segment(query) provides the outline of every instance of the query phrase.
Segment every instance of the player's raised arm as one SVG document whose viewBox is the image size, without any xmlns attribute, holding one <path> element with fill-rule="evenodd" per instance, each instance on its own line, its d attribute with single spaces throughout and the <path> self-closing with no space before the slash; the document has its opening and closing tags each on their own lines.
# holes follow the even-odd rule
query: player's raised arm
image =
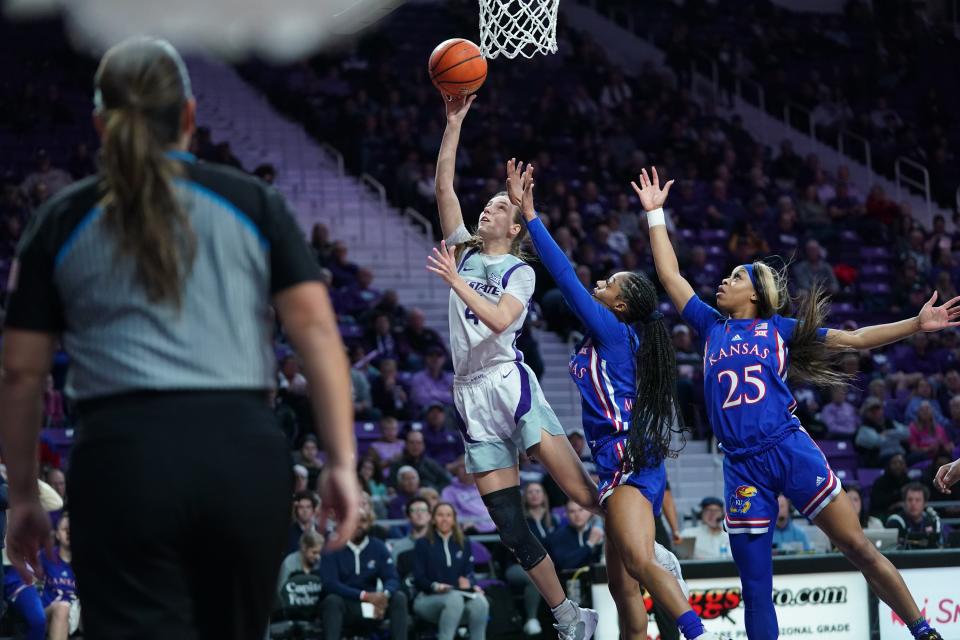
<svg viewBox="0 0 960 640">
<path fill-rule="evenodd" d="M 860 349 L 872 349 L 899 341 L 921 331 L 926 332 L 938 331 L 946 328 L 960 326 L 960 295 L 939 306 L 933 306 L 937 298 L 937 291 L 931 297 L 923 307 L 917 316 L 892 323 L 862 327 L 853 331 L 829 329 L 825 341 L 830 347 Z"/>
<path fill-rule="evenodd" d="M 450 238 L 453 233 L 464 224 L 460 204 L 454 188 L 456 158 L 462 124 L 465 117 L 477 96 L 472 95 L 467 97 L 445 97 L 446 115 L 447 123 L 444 133 L 436 165 L 436 182 L 435 189 L 442 231 L 445 239 Z"/>
<path fill-rule="evenodd" d="M 666 228 L 662 207 L 674 181 L 670 180 L 661 189 L 658 175 L 655 166 L 652 170 L 652 181 L 644 168 L 639 178 L 640 186 L 635 182 L 630 183 L 639 198 L 644 209 L 647 213 L 650 241 L 658 277 L 678 312 L 682 312 L 686 304 L 694 294 L 694 290 L 680 273 L 678 262 Z"/>
</svg>

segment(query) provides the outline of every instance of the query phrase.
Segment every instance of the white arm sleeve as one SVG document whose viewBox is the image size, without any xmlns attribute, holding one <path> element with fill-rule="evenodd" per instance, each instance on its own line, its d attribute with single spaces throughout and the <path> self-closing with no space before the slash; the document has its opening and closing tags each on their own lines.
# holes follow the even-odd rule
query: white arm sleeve
<svg viewBox="0 0 960 640">
<path fill-rule="evenodd" d="M 471 239 L 471 235 L 467 230 L 464 224 L 460 224 L 445 240 L 447 245 L 458 245 Z"/>
<path fill-rule="evenodd" d="M 535 270 L 529 265 L 525 264 L 509 274 L 506 286 L 504 288 L 504 292 L 508 293 L 525 305 L 527 305 L 532 297 L 536 283 Z"/>
</svg>

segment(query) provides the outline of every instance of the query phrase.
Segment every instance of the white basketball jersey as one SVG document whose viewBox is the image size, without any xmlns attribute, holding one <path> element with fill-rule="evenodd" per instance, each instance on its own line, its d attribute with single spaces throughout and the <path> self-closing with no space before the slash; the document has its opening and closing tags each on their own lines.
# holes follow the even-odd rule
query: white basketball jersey
<svg viewBox="0 0 960 640">
<path fill-rule="evenodd" d="M 491 256 L 482 254 L 479 249 L 471 248 L 465 250 L 458 263 L 458 273 L 471 287 L 487 300 L 496 305 L 504 293 L 514 296 L 524 305 L 524 309 L 516 320 L 501 334 L 496 334 L 481 321 L 455 292 L 450 291 L 449 312 L 449 324 L 452 360 L 455 373 L 459 376 L 468 375 L 498 364 L 523 361 L 523 354 L 514 346 L 527 316 L 527 306 L 535 288 L 535 274 L 532 267 L 519 258 L 510 254 Z"/>
</svg>

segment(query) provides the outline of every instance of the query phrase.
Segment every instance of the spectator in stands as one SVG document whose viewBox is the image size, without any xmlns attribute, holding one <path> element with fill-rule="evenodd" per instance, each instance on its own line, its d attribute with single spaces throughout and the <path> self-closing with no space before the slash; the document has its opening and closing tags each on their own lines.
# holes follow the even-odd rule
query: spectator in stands
<svg viewBox="0 0 960 640">
<path fill-rule="evenodd" d="M 906 549 L 917 549 L 940 548 L 943 544 L 943 533 L 940 518 L 933 509 L 928 507 L 929 489 L 918 482 L 910 482 L 901 489 L 902 509 L 887 518 L 885 525 L 888 528 L 896 528 L 899 533 L 898 538 L 899 548 Z"/>
<path fill-rule="evenodd" d="M 79 142 L 74 146 L 72 154 L 68 162 L 68 170 L 74 180 L 78 180 L 87 176 L 97 173 L 97 166 L 90 154 L 88 145 L 84 142 Z"/>
<path fill-rule="evenodd" d="M 348 249 L 345 243 L 338 241 L 333 244 L 331 252 L 331 258 L 328 263 L 324 265 L 330 270 L 333 276 L 333 284 L 336 289 L 340 289 L 344 287 L 351 286 L 355 284 L 359 267 L 348 260 Z"/>
<path fill-rule="evenodd" d="M 700 521 L 696 526 L 685 529 L 680 533 L 681 538 L 691 537 L 695 539 L 695 545 L 693 551 L 693 558 L 703 560 L 731 559 L 732 555 L 730 550 L 729 535 L 723 528 L 724 514 L 724 502 L 720 498 L 709 496 L 702 499 L 700 506 Z"/>
<path fill-rule="evenodd" d="M 384 358 L 396 360 L 399 356 L 398 345 L 389 317 L 385 314 L 379 314 L 374 317 L 372 326 L 365 339 L 365 349 L 369 354 L 371 362 L 376 365 Z M 365 271 L 361 269 L 361 274 Z"/>
<path fill-rule="evenodd" d="M 863 205 L 850 195 L 848 183 L 837 183 L 835 196 L 827 202 L 827 212 L 834 226 L 854 230 L 863 228 L 863 219 L 865 212 Z"/>
<path fill-rule="evenodd" d="M 373 407 L 372 395 L 369 381 L 366 375 L 362 371 L 357 368 L 357 363 L 350 369 L 352 397 L 355 418 L 362 421 L 367 420 L 375 420 L 379 419 L 380 415 L 379 411 Z M 353 353 L 350 358 L 353 359 Z"/>
<path fill-rule="evenodd" d="M 417 494 L 417 495 L 426 499 L 432 510 L 440 500 L 440 494 L 434 487 L 421 487 Z"/>
<path fill-rule="evenodd" d="M 231 166 L 241 171 L 245 171 L 243 165 L 233 152 L 229 141 L 224 141 L 216 144 L 214 148 L 214 162 Z"/>
<path fill-rule="evenodd" d="M 51 640 L 66 640 L 70 634 L 76 631 L 79 625 L 79 610 L 71 614 L 73 609 L 79 609 L 76 580 L 72 566 L 72 554 L 70 542 L 70 533 L 69 516 L 67 512 L 63 512 L 57 523 L 55 535 L 56 546 L 51 557 L 46 553 L 40 553 L 40 560 L 45 578 L 41 598 L 47 623 L 47 638 Z"/>
<path fill-rule="evenodd" d="M 55 388 L 52 375 L 48 375 L 43 400 L 45 426 L 51 428 L 58 428 L 62 427 L 66 419 L 65 410 L 65 406 L 62 393 Z"/>
<path fill-rule="evenodd" d="M 806 259 L 792 266 L 792 281 L 798 292 L 809 291 L 816 282 L 821 282 L 828 293 L 835 294 L 839 289 L 839 285 L 832 268 L 823 258 L 823 249 L 815 239 L 806 241 L 804 254 Z"/>
<path fill-rule="evenodd" d="M 860 523 L 863 529 L 880 529 L 884 528 L 883 522 L 878 518 L 869 514 L 863 501 L 861 490 L 858 485 L 853 484 L 849 484 L 844 487 L 854 509 L 858 513 Z"/>
<path fill-rule="evenodd" d="M 368 313 L 361 317 L 361 322 L 368 323 L 379 314 L 387 316 L 399 339 L 398 330 L 406 325 L 407 321 L 407 310 L 400 304 L 398 295 L 395 290 L 389 289 L 384 291 Z"/>
<path fill-rule="evenodd" d="M 391 537 L 389 531 L 385 526 L 381 525 L 376 522 L 377 517 L 375 511 L 372 496 L 368 493 L 362 490 L 360 505 L 367 515 L 368 519 L 368 526 L 367 533 L 370 537 L 385 541 Z"/>
<path fill-rule="evenodd" d="M 453 374 L 443 369 L 446 362 L 446 353 L 440 345 L 428 347 L 426 354 L 424 370 L 413 375 L 410 380 L 411 398 L 416 411 L 423 411 L 434 403 L 438 403 L 445 406 L 452 406 L 453 402 L 452 392 Z"/>
<path fill-rule="evenodd" d="M 431 509 L 428 501 L 420 496 L 415 496 L 409 500 L 405 506 L 405 514 L 408 522 L 403 525 L 395 525 L 390 532 L 390 542 L 391 552 L 395 562 L 401 553 L 412 550 L 417 540 L 425 536 L 429 528 L 431 517 Z"/>
<path fill-rule="evenodd" d="M 309 530 L 303 533 L 298 543 L 298 549 L 288 554 L 281 564 L 277 588 L 279 593 L 290 578 L 297 574 L 311 574 L 319 578 L 321 577 L 320 566 L 321 556 L 323 549 L 324 539 L 321 534 L 313 530 Z"/>
<path fill-rule="evenodd" d="M 450 484 L 444 488 L 440 495 L 441 504 L 446 503 L 451 504 L 460 518 L 464 519 L 466 532 L 489 533 L 496 531 L 496 527 L 489 515 L 477 488 L 474 475 L 466 472 L 464 457 L 461 453 L 450 465 L 454 477 Z"/>
<path fill-rule="evenodd" d="M 953 397 L 960 396 L 960 370 L 955 365 L 951 365 L 944 373 L 942 384 L 937 389 L 937 397 L 938 407 L 941 411 L 941 415 L 945 417 L 944 424 L 950 423 L 950 402 Z"/>
<path fill-rule="evenodd" d="M 880 460 L 885 460 L 894 454 L 905 455 L 903 443 L 907 442 L 910 436 L 910 431 L 906 426 L 885 415 L 883 402 L 871 394 L 864 402 L 860 411 L 861 422 L 854 439 L 854 443 L 861 458 L 861 462 L 864 466 L 873 467 L 881 466 Z"/>
<path fill-rule="evenodd" d="M 951 455 L 955 446 L 949 439 L 942 424 L 936 423 L 932 402 L 926 400 L 920 403 L 915 420 L 909 425 L 910 432 L 909 443 L 910 453 L 921 459 L 933 459 L 940 454 Z"/>
<path fill-rule="evenodd" d="M 547 538 L 546 545 L 558 571 L 568 570 L 590 565 L 599 560 L 604 538 L 604 529 L 592 524 L 592 515 L 577 503 L 571 500 L 566 505 L 567 524 L 556 528 Z"/>
<path fill-rule="evenodd" d="M 287 553 L 292 553 L 297 550 L 300 540 L 304 533 L 316 530 L 316 513 L 320 505 L 319 497 L 313 491 L 303 491 L 294 495 L 293 506 L 293 521 L 290 526 Z"/>
<path fill-rule="evenodd" d="M 795 184 L 797 179 L 804 168 L 804 161 L 802 157 L 794 151 L 793 144 L 790 140 L 785 139 L 781 141 L 779 154 L 772 164 L 771 169 L 771 173 L 774 178 L 791 187 Z"/>
<path fill-rule="evenodd" d="M 804 190 L 798 202 L 797 206 L 799 221 L 802 227 L 810 232 L 813 236 L 823 240 L 830 236 L 830 218 L 825 207 L 820 198 L 816 184 L 810 184 Z"/>
<path fill-rule="evenodd" d="M 374 379 L 371 385 L 371 396 L 374 408 L 379 411 L 387 418 L 396 419 L 405 419 L 410 416 L 409 405 L 409 396 L 406 389 L 400 381 L 396 360 L 391 358 L 382 358 L 378 364 L 380 375 Z"/>
<path fill-rule="evenodd" d="M 790 500 L 781 494 L 778 498 L 779 510 L 773 534 L 773 548 L 782 552 L 811 551 L 811 546 L 807 534 L 796 526 L 792 519 L 793 508 Z"/>
<path fill-rule="evenodd" d="M 425 317 L 421 309 L 413 308 L 409 313 L 406 326 L 400 336 L 400 348 L 402 368 L 409 370 L 420 368 L 427 351 L 433 348 L 438 348 L 445 354 L 442 340 L 438 333 L 425 325 Z"/>
<path fill-rule="evenodd" d="M 936 402 L 933 386 L 929 380 L 925 378 L 921 378 L 917 381 L 916 386 L 907 403 L 904 412 L 904 417 L 907 422 L 911 422 L 915 420 L 923 403 L 927 403 L 931 405 L 934 421 L 941 424 L 946 421 L 940 409 L 939 403 Z"/>
<path fill-rule="evenodd" d="M 395 483 L 396 487 L 394 496 L 390 501 L 387 509 L 388 517 L 392 519 L 401 518 L 409 501 L 418 496 L 421 485 L 420 475 L 414 467 L 407 465 L 401 465 L 396 473 Z"/>
<path fill-rule="evenodd" d="M 441 502 L 434 506 L 430 528 L 427 534 L 416 542 L 414 549 L 414 584 L 418 592 L 413 604 L 414 614 L 438 625 L 437 640 L 453 640 L 461 623 L 467 623 L 471 640 L 483 640 L 485 636 L 489 605 L 474 577 L 474 560 L 469 543 L 458 525 L 456 510 L 452 504 Z"/>
<path fill-rule="evenodd" d="M 299 450 L 293 453 L 293 462 L 306 468 L 308 472 L 308 486 L 313 487 L 315 485 L 323 466 L 318 457 L 318 438 L 313 434 L 307 434 L 301 443 Z"/>
<path fill-rule="evenodd" d="M 333 255 L 334 245 L 330 240 L 328 227 L 321 223 L 315 223 L 312 228 L 311 235 L 310 246 L 319 264 L 325 266 L 329 264 Z"/>
<path fill-rule="evenodd" d="M 48 197 L 56 193 L 73 182 L 73 178 L 64 170 L 53 166 L 48 153 L 45 149 L 41 149 L 35 154 L 36 170 L 28 174 L 20 186 L 22 193 L 28 198 L 32 197 L 38 185 L 43 183 Z"/>
<path fill-rule="evenodd" d="M 587 444 L 585 436 L 582 428 L 578 426 L 571 429 L 567 435 L 568 441 L 580 460 L 584 462 L 592 461 L 592 454 Z"/>
<path fill-rule="evenodd" d="M 921 479 L 922 484 L 928 488 L 929 492 L 929 500 L 935 502 L 953 500 L 953 496 L 941 490 L 940 486 L 935 481 L 937 472 L 942 467 L 951 463 L 954 458 L 950 455 L 942 453 L 934 458 L 932 462 L 923 472 Z M 960 511 L 955 507 L 949 507 L 940 512 L 946 515 L 960 515 Z"/>
<path fill-rule="evenodd" d="M 882 520 L 902 507 L 901 488 L 909 482 L 906 460 L 903 454 L 894 454 L 888 459 L 883 473 L 874 483 L 871 490 L 870 505 L 870 513 Z"/>
<path fill-rule="evenodd" d="M 463 440 L 459 433 L 450 428 L 445 406 L 439 403 L 433 403 L 428 408 L 425 416 L 424 427 L 421 432 L 423 436 L 426 450 L 430 452 L 432 458 L 438 463 L 449 467 L 464 451 Z"/>
<path fill-rule="evenodd" d="M 294 476 L 294 495 L 303 491 L 306 491 L 308 487 L 308 471 L 303 465 L 295 464 L 292 469 Z"/>
<path fill-rule="evenodd" d="M 301 371 L 299 360 L 295 355 L 291 354 L 284 357 L 281 363 L 278 375 L 278 388 L 289 393 L 301 396 L 305 396 L 307 392 L 308 383 Z"/>
<path fill-rule="evenodd" d="M 374 275 L 371 269 L 364 267 L 357 269 L 355 282 L 340 289 L 337 296 L 338 306 L 338 312 L 359 318 L 372 309 L 381 296 L 380 292 L 372 287 Z M 389 317 L 386 317 L 387 327 L 390 327 Z"/>
<path fill-rule="evenodd" d="M 368 535 L 369 514 L 361 512 L 356 533 L 345 549 L 321 557 L 321 571 L 324 590 L 327 594 L 321 605 L 325 640 L 336 640 L 358 634 L 368 636 L 377 630 L 384 619 L 389 620 L 390 640 L 406 640 L 408 623 L 407 596 L 400 588 L 400 582 L 393 560 L 385 543 Z M 374 605 L 374 619 L 364 618 L 361 606 L 362 601 Z M 378 581 L 383 585 L 378 590 Z"/>
<path fill-rule="evenodd" d="M 947 425 L 949 431 L 948 435 L 952 438 L 960 437 L 960 394 L 950 397 L 949 406 L 949 418 Z"/>
<path fill-rule="evenodd" d="M 63 471 L 57 468 L 50 468 L 45 475 L 45 480 L 57 493 L 63 500 L 66 500 L 66 477 Z"/>
<path fill-rule="evenodd" d="M 375 512 L 379 515 L 385 515 L 386 511 L 385 505 L 388 497 L 388 491 L 383 479 L 382 467 L 374 457 L 367 455 L 358 462 L 358 477 L 361 488 L 370 495 L 373 503 Z"/>
<path fill-rule="evenodd" d="M 388 416 L 381 419 L 380 424 L 381 436 L 378 440 L 371 444 L 371 449 L 375 452 L 379 459 L 384 464 L 391 464 L 400 458 L 406 443 L 399 438 L 400 427 L 398 421 L 392 417 Z"/>
<path fill-rule="evenodd" d="M 417 471 L 422 484 L 440 490 L 449 483 L 449 476 L 442 466 L 433 459 L 425 455 L 425 442 L 422 432 L 410 429 L 406 435 L 404 448 L 400 458 L 391 466 L 390 484 L 396 483 L 399 469 L 404 466 L 409 466 Z"/>
<path fill-rule="evenodd" d="M 706 214 L 705 222 L 708 228 L 721 229 L 728 229 L 734 224 L 744 218 L 746 213 L 741 204 L 729 195 L 727 183 L 723 180 L 717 179 L 712 183 L 711 194 L 707 201 L 705 212 Z"/>
<path fill-rule="evenodd" d="M 831 390 L 831 402 L 824 406 L 821 411 L 820 418 L 826 426 L 830 436 L 839 439 L 848 439 L 856 433 L 859 422 L 856 408 L 848 401 L 846 389 L 837 387 Z"/>
<path fill-rule="evenodd" d="M 276 177 L 276 169 L 271 163 L 264 163 L 257 166 L 252 173 L 268 185 L 273 185 Z"/>
</svg>

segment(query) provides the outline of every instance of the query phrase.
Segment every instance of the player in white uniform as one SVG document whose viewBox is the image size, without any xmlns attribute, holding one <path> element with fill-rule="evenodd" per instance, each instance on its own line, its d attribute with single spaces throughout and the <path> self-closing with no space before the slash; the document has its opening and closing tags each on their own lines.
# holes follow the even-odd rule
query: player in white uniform
<svg viewBox="0 0 960 640">
<path fill-rule="evenodd" d="M 595 610 L 581 608 L 567 599 L 549 556 L 527 525 L 522 509 L 519 482 L 519 451 L 523 451 L 543 464 L 568 496 L 595 513 L 600 513 L 596 486 L 580 462 L 554 412 L 545 401 L 536 378 L 515 346 L 535 284 L 534 270 L 517 255 L 524 232 L 518 208 L 511 204 L 505 192 L 492 197 L 483 210 L 476 235 L 471 235 L 464 226 L 460 204 L 453 187 L 456 155 L 462 121 L 476 97 L 447 99 L 447 123 L 437 163 L 436 193 L 442 229 L 446 239 L 428 260 L 428 268 L 451 286 L 449 313 L 452 358 L 455 372 L 454 393 L 458 424 L 465 442 L 467 470 L 474 474 L 480 492 L 503 543 L 512 551 L 550 607 L 557 621 L 558 636 L 563 640 L 586 640 L 592 636 L 598 622 Z"/>
</svg>

